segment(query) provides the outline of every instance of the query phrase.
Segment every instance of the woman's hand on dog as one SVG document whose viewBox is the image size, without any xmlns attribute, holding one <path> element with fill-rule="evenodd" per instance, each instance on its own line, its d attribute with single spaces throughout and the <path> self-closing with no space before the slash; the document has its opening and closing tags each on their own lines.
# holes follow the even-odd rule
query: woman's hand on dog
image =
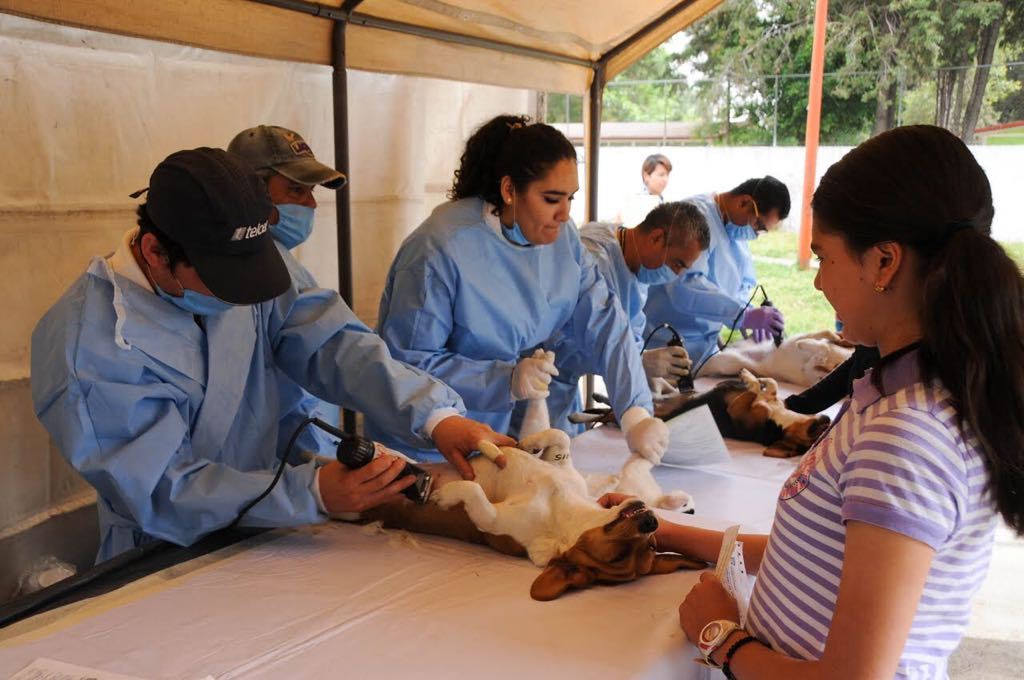
<svg viewBox="0 0 1024 680">
<path fill-rule="evenodd" d="M 464 479 L 472 481 L 475 477 L 472 468 L 465 458 L 478 449 L 478 443 L 482 440 L 491 442 L 500 447 L 504 446 L 515 447 L 517 442 L 513 438 L 496 432 L 487 425 L 464 417 L 454 415 L 443 419 L 435 426 L 431 435 L 435 445 L 441 453 L 457 470 Z M 496 463 L 500 467 L 505 467 L 500 463 Z"/>
<path fill-rule="evenodd" d="M 617 506 L 629 500 L 635 499 L 637 497 L 631 495 L 613 492 L 608 492 L 598 498 L 597 503 L 603 507 L 609 509 Z"/>
<path fill-rule="evenodd" d="M 707 623 L 717 620 L 739 621 L 739 611 L 736 601 L 727 591 L 719 579 L 711 571 L 706 571 L 701 574 L 699 582 L 695 584 L 679 607 L 679 615 L 680 625 L 689 640 L 695 645 L 701 631 Z"/>
</svg>

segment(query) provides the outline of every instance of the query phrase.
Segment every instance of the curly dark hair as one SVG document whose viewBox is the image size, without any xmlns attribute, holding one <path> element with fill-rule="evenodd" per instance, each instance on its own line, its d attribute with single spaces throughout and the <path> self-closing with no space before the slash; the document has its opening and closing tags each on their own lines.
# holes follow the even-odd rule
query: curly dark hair
<svg viewBox="0 0 1024 680">
<path fill-rule="evenodd" d="M 559 161 L 566 159 L 577 160 L 575 148 L 559 130 L 542 123 L 532 123 L 527 115 L 499 115 L 478 128 L 467 142 L 448 197 L 453 200 L 476 196 L 495 206 L 496 213 L 503 202 L 500 193 L 501 180 L 507 175 L 518 192 L 525 191 L 530 183 L 542 177 Z"/>
</svg>

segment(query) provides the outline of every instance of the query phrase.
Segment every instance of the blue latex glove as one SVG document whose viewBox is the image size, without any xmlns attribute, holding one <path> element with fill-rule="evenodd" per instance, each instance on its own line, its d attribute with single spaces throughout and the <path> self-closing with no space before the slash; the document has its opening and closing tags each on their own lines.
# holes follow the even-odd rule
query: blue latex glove
<svg viewBox="0 0 1024 680">
<path fill-rule="evenodd" d="M 774 334 L 784 332 L 784 320 L 782 312 L 773 306 L 761 306 L 752 308 L 746 311 L 739 327 L 745 332 L 751 332 L 755 342 L 759 343 L 772 338 Z"/>
</svg>

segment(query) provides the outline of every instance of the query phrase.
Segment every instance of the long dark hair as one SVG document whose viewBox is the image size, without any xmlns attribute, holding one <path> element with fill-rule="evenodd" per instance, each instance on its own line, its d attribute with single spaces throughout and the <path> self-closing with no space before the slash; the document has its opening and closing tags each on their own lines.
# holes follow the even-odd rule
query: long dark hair
<svg viewBox="0 0 1024 680">
<path fill-rule="evenodd" d="M 540 123 L 531 124 L 529 116 L 499 115 L 481 126 L 468 140 L 448 196 L 452 200 L 473 197 L 481 198 L 495 206 L 496 212 L 503 202 L 500 192 L 501 179 L 508 175 L 517 191 L 525 191 L 529 183 L 543 176 L 559 161 L 565 159 L 577 160 L 575 149 L 566 137 L 554 127 Z"/>
<path fill-rule="evenodd" d="M 1018 534 L 1024 534 L 1024 280 L 1017 265 L 990 236 L 993 209 L 990 185 L 983 170 L 964 143 L 943 128 L 921 125 L 893 129 L 860 145 L 827 171 L 813 197 L 812 205 L 817 228 L 841 235 L 850 251 L 860 254 L 879 243 L 891 240 L 915 251 L 920 257 L 924 289 L 919 320 L 923 334 L 919 355 L 924 378 L 938 378 L 951 394 L 961 422 L 969 424 L 983 451 L 991 491 L 997 510 Z"/>
</svg>

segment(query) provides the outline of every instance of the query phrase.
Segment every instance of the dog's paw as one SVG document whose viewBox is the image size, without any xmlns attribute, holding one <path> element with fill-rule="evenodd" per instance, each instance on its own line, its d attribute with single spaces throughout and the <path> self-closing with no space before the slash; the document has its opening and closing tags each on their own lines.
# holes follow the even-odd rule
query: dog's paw
<svg viewBox="0 0 1024 680">
<path fill-rule="evenodd" d="M 663 495 L 657 501 L 655 505 L 660 508 L 685 513 L 693 513 L 695 508 L 692 497 L 687 493 L 680 490 L 676 490 Z"/>
<path fill-rule="evenodd" d="M 570 437 L 564 432 L 557 429 L 548 429 L 524 438 L 518 444 L 518 448 L 535 454 L 540 453 L 542 459 L 552 462 L 561 462 L 568 459 L 570 451 Z"/>
<path fill-rule="evenodd" d="M 433 491 L 429 500 L 443 509 L 450 509 L 464 501 L 463 496 L 458 490 L 458 482 L 452 482 L 441 487 Z"/>
</svg>

